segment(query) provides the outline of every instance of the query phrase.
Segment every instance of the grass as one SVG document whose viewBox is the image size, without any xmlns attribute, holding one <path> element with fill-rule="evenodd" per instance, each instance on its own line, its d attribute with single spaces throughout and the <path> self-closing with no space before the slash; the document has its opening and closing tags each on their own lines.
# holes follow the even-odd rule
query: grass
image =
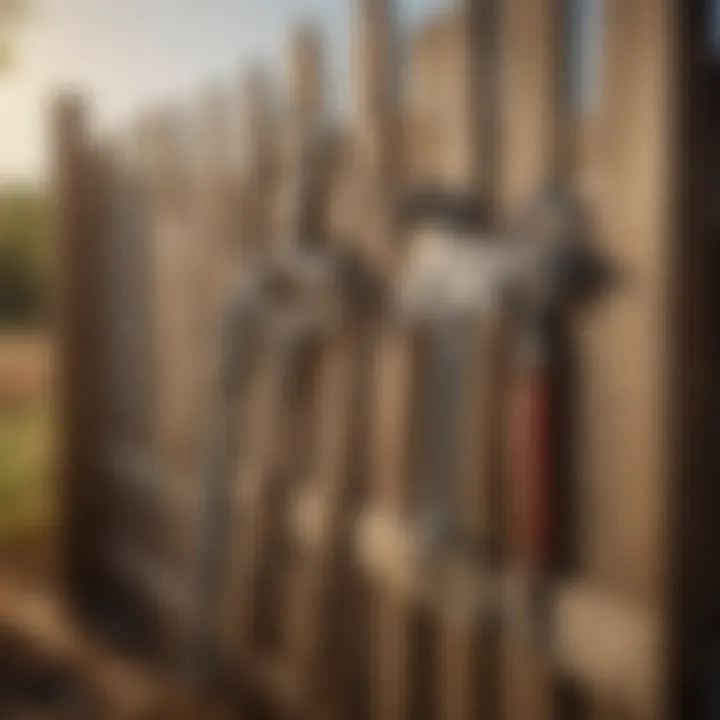
<svg viewBox="0 0 720 720">
<path fill-rule="evenodd" d="M 52 455 L 51 408 L 48 395 L 48 341 L 42 336 L 7 336 L 0 336 L 0 545 L 15 545 L 18 540 L 41 530 L 48 519 Z"/>
<path fill-rule="evenodd" d="M 24 533 L 42 524 L 47 505 L 50 451 L 50 434 L 49 411 L 46 405 L 38 402 L 22 407 L 16 407 L 9 411 L 0 411 L 0 542 L 13 540 L 13 536 Z"/>
</svg>

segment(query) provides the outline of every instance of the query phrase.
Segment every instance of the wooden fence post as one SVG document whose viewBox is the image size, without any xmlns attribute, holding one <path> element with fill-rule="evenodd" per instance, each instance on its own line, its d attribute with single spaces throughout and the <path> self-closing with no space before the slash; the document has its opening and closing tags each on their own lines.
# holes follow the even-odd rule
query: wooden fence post
<svg viewBox="0 0 720 720">
<path fill-rule="evenodd" d="M 354 73 L 356 100 L 354 133 L 357 149 L 361 179 L 361 196 L 359 200 L 368 211 L 363 242 L 371 256 L 376 258 L 382 268 L 393 264 L 392 240 L 394 204 L 397 196 L 399 159 L 398 107 L 400 90 L 398 60 L 399 43 L 396 34 L 395 4 L 390 0 L 358 0 L 355 21 L 356 30 L 354 54 Z"/>
<path fill-rule="evenodd" d="M 251 262 L 267 255 L 270 251 L 273 232 L 276 222 L 274 201 L 277 188 L 278 161 L 277 110 L 274 89 L 266 72 L 261 67 L 252 67 L 245 71 L 240 78 L 239 99 L 240 108 L 239 131 L 241 138 L 242 157 L 240 166 L 238 194 L 239 199 L 238 225 L 242 259 L 246 262 Z"/>
<path fill-rule="evenodd" d="M 290 35 L 288 50 L 288 64 L 289 94 L 292 130 L 300 143 L 314 130 L 322 119 L 326 110 L 325 91 L 325 76 L 323 64 L 323 56 L 322 37 L 317 27 L 311 24 L 299 24 Z"/>
<path fill-rule="evenodd" d="M 56 244 L 55 251 L 57 315 L 56 321 L 57 349 L 58 453 L 61 573 L 71 602 L 84 605 L 99 588 L 98 567 L 96 561 L 97 535 L 102 531 L 101 502 L 96 481 L 100 466 L 99 454 L 102 443 L 101 331 L 102 313 L 102 250 L 101 213 L 102 183 L 98 183 L 98 162 L 89 142 L 86 109 L 81 97 L 64 94 L 56 100 L 54 111 L 55 212 Z"/>
<path fill-rule="evenodd" d="M 367 210 L 362 242 L 365 250 L 383 272 L 390 274 L 395 259 L 392 249 L 394 204 L 397 194 L 397 134 L 399 81 L 394 54 L 399 48 L 395 34 L 395 3 L 390 0 L 359 0 L 356 5 L 354 62 L 357 99 L 355 135 L 359 164 L 362 207 Z M 402 514 L 406 500 L 413 391 L 414 370 L 413 345 L 407 337 L 381 331 L 375 341 L 377 350 L 369 435 L 369 507 L 395 519 Z M 371 577 L 369 591 L 369 650 L 370 715 L 379 720 L 398 720 L 408 716 L 408 685 L 409 606 L 404 597 L 390 590 L 376 577 Z"/>
<path fill-rule="evenodd" d="M 315 164 L 320 159 L 317 154 L 324 139 L 323 133 L 327 128 L 323 127 L 326 109 L 322 41 L 322 36 L 315 26 L 301 23 L 291 32 L 288 44 L 288 63 L 287 67 L 289 111 L 284 119 L 283 152 L 279 194 L 277 234 L 279 241 L 285 250 L 288 243 L 315 242 L 317 238 L 301 237 L 297 235 L 319 234 L 323 231 L 313 223 L 308 224 L 309 216 L 317 209 L 306 204 L 307 192 L 312 190 L 313 181 L 318 169 Z M 313 167 L 308 162 L 312 157 Z"/>
</svg>

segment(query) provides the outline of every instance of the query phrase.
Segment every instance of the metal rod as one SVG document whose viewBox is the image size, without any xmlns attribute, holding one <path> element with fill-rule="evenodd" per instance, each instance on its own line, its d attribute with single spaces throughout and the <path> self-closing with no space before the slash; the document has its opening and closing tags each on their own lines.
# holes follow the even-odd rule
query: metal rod
<svg viewBox="0 0 720 720">
<path fill-rule="evenodd" d="M 454 536 L 458 526 L 454 507 L 455 487 L 458 481 L 457 446 L 459 417 L 464 371 L 468 356 L 469 324 L 462 317 L 437 319 L 430 330 L 431 340 L 430 354 L 428 419 L 427 458 L 424 474 L 422 521 L 424 540 L 429 543 L 428 549 L 431 554 Z"/>
</svg>

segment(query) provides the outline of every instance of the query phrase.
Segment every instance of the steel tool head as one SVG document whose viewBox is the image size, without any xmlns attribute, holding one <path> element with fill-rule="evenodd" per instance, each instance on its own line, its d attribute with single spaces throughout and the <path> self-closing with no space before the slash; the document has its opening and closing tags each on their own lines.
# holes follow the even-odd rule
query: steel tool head
<svg viewBox="0 0 720 720">
<path fill-rule="evenodd" d="M 400 227 L 406 241 L 406 251 L 401 273 L 398 303 L 402 317 L 418 320 L 492 312 L 497 306 L 497 285 L 507 263 L 507 254 L 499 240 L 499 235 L 488 230 L 487 214 L 481 203 L 474 194 L 461 190 L 445 190 L 429 187 L 411 193 L 402 203 L 400 209 Z"/>
<path fill-rule="evenodd" d="M 511 229 L 510 240 L 518 249 L 517 271 L 509 275 L 503 293 L 509 307 L 539 310 L 572 310 L 597 297 L 615 284 L 619 277 L 619 269 L 595 246 L 592 222 L 585 205 L 577 195 L 564 189 L 544 188 L 532 201 Z"/>
</svg>

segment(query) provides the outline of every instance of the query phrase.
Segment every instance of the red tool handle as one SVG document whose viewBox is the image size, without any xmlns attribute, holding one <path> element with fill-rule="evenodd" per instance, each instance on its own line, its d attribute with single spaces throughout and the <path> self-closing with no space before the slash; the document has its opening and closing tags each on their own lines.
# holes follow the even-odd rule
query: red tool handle
<svg viewBox="0 0 720 720">
<path fill-rule="evenodd" d="M 534 571 L 541 573 L 548 569 L 551 558 L 554 522 L 552 506 L 553 480 L 555 472 L 555 465 L 552 448 L 552 420 L 551 413 L 552 389 L 551 374 L 546 363 L 542 362 L 520 370 L 515 380 L 511 393 L 509 448 L 511 535 L 514 550 L 522 561 L 529 563 Z"/>
</svg>

